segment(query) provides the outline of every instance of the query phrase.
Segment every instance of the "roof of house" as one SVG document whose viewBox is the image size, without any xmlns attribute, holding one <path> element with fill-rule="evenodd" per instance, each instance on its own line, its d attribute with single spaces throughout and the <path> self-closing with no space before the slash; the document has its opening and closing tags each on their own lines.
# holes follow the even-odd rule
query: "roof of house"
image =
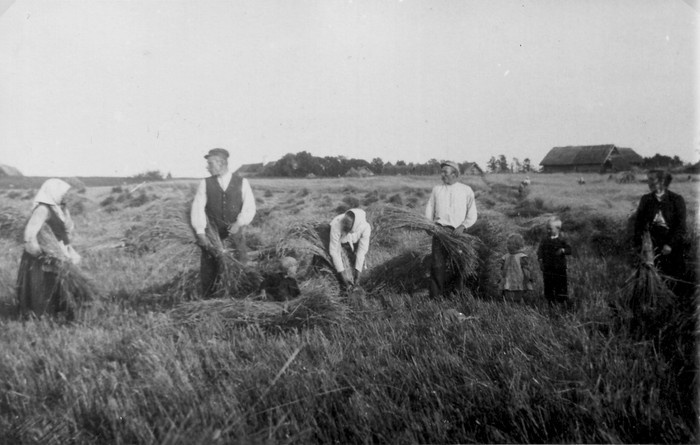
<svg viewBox="0 0 700 445">
<path fill-rule="evenodd" d="M 586 146 L 575 146 L 553 147 L 540 163 L 540 165 L 572 165 L 595 164 L 602 164 L 616 147 L 613 144 Z"/>
<path fill-rule="evenodd" d="M 476 162 L 465 162 L 463 165 L 462 170 L 465 171 L 469 170 L 470 169 L 475 168 L 482 172 L 484 172 L 483 171 Z"/>
<path fill-rule="evenodd" d="M 253 173 L 254 172 L 259 172 L 261 171 L 263 167 L 263 163 L 256 163 L 252 164 L 244 164 L 239 167 L 236 171 L 236 173 L 247 172 Z"/>
<path fill-rule="evenodd" d="M 643 157 L 637 153 L 631 148 L 625 147 L 618 147 L 618 152 L 620 156 L 624 157 L 627 162 L 632 163 L 643 163 Z"/>
</svg>

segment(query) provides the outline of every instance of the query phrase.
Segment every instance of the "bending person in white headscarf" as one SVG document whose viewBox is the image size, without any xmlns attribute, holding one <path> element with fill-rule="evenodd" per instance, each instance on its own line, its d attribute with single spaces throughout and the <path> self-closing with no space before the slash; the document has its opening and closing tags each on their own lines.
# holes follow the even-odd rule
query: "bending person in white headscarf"
<svg viewBox="0 0 700 445">
<path fill-rule="evenodd" d="M 71 262 L 76 264 L 80 261 L 80 257 L 70 244 L 70 235 L 74 226 L 66 206 L 65 200 L 71 185 L 61 179 L 49 179 L 43 183 L 34 200 L 32 212 L 24 232 L 24 251 L 21 259 L 17 281 L 17 293 L 21 315 L 26 316 L 32 313 L 38 317 L 46 313 L 54 314 L 61 310 L 60 286 L 58 284 L 58 269 L 55 262 L 47 259 L 48 254 L 58 260 Z M 45 245 L 44 237 L 38 236 L 44 225 L 56 237 L 58 247 Z M 48 252 L 49 246 L 54 248 Z"/>
<path fill-rule="evenodd" d="M 341 284 L 346 287 L 352 284 L 359 285 L 360 276 L 364 266 L 366 254 L 368 254 L 371 231 L 371 225 L 367 222 L 365 211 L 360 209 L 351 209 L 345 213 L 337 216 L 330 222 L 330 233 L 328 251 Z M 342 258 L 341 248 L 344 248 L 352 264 L 348 264 L 352 271 L 347 270 Z"/>
</svg>

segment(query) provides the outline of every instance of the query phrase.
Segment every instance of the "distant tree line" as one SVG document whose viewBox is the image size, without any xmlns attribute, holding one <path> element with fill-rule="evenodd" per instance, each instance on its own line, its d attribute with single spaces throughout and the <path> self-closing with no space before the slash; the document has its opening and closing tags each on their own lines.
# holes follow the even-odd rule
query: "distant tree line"
<svg viewBox="0 0 700 445">
<path fill-rule="evenodd" d="M 296 154 L 290 153 L 285 155 L 276 162 L 265 165 L 260 175 L 272 177 L 305 177 L 312 175 L 319 177 L 334 177 L 343 176 L 351 169 L 359 170 L 364 168 L 376 175 L 435 175 L 440 173 L 440 161 L 431 159 L 425 163 L 407 163 L 401 159 L 395 163 L 385 162 L 379 157 L 374 158 L 371 162 L 361 159 L 349 158 L 342 156 L 330 156 L 320 157 L 312 155 L 305 150 Z M 463 162 L 459 164 L 461 169 L 465 168 L 470 162 Z"/>
<path fill-rule="evenodd" d="M 129 179 L 133 181 L 140 181 L 147 182 L 162 181 L 165 179 L 172 179 L 171 173 L 169 173 L 164 177 L 163 173 L 157 170 L 152 170 L 144 172 L 131 176 Z"/>
<path fill-rule="evenodd" d="M 533 168 L 531 164 L 531 160 L 528 158 L 523 159 L 522 163 L 518 158 L 514 157 L 509 162 L 505 155 L 501 154 L 497 156 L 492 156 L 487 163 L 487 168 L 490 173 L 518 173 L 525 172 L 525 173 L 533 171 Z"/>
<path fill-rule="evenodd" d="M 651 157 L 643 157 L 643 161 L 641 167 L 646 169 L 670 168 L 668 169 L 676 168 L 684 166 L 683 161 L 677 156 L 669 157 L 671 156 L 662 155 L 658 153 Z"/>
</svg>

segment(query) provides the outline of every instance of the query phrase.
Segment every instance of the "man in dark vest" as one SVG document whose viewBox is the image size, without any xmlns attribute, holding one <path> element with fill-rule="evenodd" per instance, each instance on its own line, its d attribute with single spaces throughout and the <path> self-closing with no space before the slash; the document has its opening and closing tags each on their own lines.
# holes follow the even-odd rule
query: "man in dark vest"
<svg viewBox="0 0 700 445">
<path fill-rule="evenodd" d="M 216 249 L 207 238 L 206 229 L 217 232 L 225 247 L 232 252 L 239 261 L 246 263 L 246 250 L 243 227 L 251 222 L 255 214 L 255 199 L 248 181 L 240 176 L 229 171 L 228 164 L 229 151 L 221 148 L 213 148 L 204 156 L 207 161 L 207 169 L 211 176 L 201 181 L 197 190 L 191 209 L 191 224 L 196 233 L 197 241 L 202 250 L 201 259 L 201 278 L 204 297 L 211 297 L 215 289 L 215 283 L 219 273 L 219 266 Z"/>
</svg>

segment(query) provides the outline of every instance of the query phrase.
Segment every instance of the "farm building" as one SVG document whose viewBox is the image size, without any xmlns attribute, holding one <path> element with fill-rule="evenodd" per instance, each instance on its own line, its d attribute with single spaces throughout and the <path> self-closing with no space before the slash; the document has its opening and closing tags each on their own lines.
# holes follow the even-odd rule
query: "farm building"
<svg viewBox="0 0 700 445">
<path fill-rule="evenodd" d="M 0 164 L 0 177 L 21 177 L 23 176 L 21 172 L 17 169 L 13 167 L 6 165 L 4 165 Z"/>
<path fill-rule="evenodd" d="M 363 177 L 374 176 L 374 173 L 372 171 L 365 167 L 356 168 L 352 167 L 345 174 L 346 177 Z"/>
<path fill-rule="evenodd" d="M 244 177 L 251 177 L 259 175 L 263 170 L 263 163 L 257 163 L 253 164 L 244 164 L 239 167 L 235 172 L 237 174 Z"/>
<path fill-rule="evenodd" d="M 553 147 L 540 163 L 543 173 L 564 172 L 595 172 L 602 173 L 606 172 L 628 170 L 634 167 L 640 167 L 643 158 L 630 148 L 616 147 L 613 143 L 604 145 Z"/>
<path fill-rule="evenodd" d="M 460 165 L 461 173 L 465 175 L 483 175 L 483 170 L 479 167 L 477 163 L 473 162 L 465 162 L 461 164 Z"/>
</svg>

